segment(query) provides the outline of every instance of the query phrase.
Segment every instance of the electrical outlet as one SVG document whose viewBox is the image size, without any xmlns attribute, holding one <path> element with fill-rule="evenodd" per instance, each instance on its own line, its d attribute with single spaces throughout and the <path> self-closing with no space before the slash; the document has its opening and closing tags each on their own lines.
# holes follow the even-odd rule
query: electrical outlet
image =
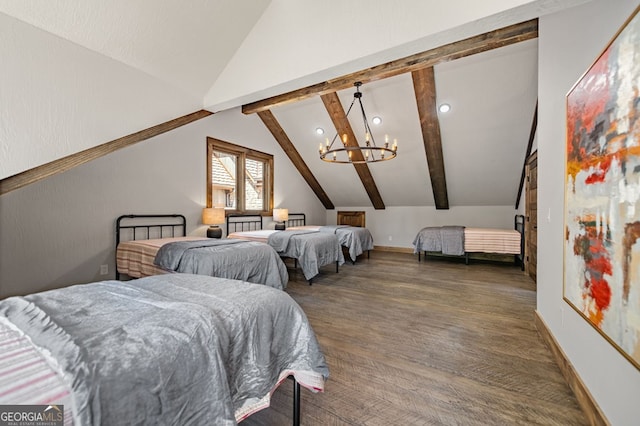
<svg viewBox="0 0 640 426">
<path fill-rule="evenodd" d="M 389 242 L 390 241 L 392 241 L 392 237 L 390 234 L 388 237 Z"/>
<path fill-rule="evenodd" d="M 100 275 L 107 275 L 108 273 L 108 265 L 106 264 L 104 264 L 100 266 Z"/>
</svg>

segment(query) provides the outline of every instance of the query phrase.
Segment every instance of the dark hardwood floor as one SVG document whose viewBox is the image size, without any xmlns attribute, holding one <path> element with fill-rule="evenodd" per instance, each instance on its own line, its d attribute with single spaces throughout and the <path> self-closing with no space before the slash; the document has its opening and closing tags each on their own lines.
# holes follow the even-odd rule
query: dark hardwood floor
<svg viewBox="0 0 640 426">
<path fill-rule="evenodd" d="M 534 282 L 514 264 L 476 261 L 467 266 L 457 259 L 430 258 L 419 263 L 415 255 L 374 251 L 368 260 L 365 254 L 356 264 L 346 263 L 336 275 L 334 266 L 326 266 L 309 287 L 300 270 L 289 269 L 290 279 L 287 291 L 305 310 L 323 350 L 330 370 L 324 393 L 318 394 L 302 389 L 301 424 L 306 425 L 584 425 L 587 421 L 534 325 L 536 297 Z M 271 407 L 248 418 L 241 425 L 291 425 L 292 405 L 292 382 L 286 380 L 273 395 Z"/>
</svg>

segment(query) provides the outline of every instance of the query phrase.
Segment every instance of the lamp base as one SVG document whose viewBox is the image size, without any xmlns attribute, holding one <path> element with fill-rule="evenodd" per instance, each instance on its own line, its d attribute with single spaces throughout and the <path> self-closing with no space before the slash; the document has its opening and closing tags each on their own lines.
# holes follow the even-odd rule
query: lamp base
<svg viewBox="0 0 640 426">
<path fill-rule="evenodd" d="M 210 238 L 221 238 L 222 236 L 222 229 L 217 226 L 210 226 L 207 230 L 207 237 Z"/>
<path fill-rule="evenodd" d="M 285 224 L 283 223 L 276 223 L 275 226 L 275 230 L 285 230 Z"/>
</svg>

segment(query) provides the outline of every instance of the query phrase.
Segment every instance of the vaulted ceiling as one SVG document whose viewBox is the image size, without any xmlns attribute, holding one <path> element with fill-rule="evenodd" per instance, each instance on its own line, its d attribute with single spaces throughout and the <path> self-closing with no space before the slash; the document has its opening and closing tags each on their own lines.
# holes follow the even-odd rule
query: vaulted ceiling
<svg viewBox="0 0 640 426">
<path fill-rule="evenodd" d="M 0 0 L 0 12 L 133 67 L 203 100 L 203 107 L 212 112 L 241 107 L 244 114 L 257 114 L 326 207 L 343 206 L 437 206 L 515 205 L 522 167 L 532 129 L 537 93 L 537 16 L 587 1 L 509 0 L 489 4 L 463 0 L 451 1 L 375 2 L 376 8 L 369 2 L 293 2 L 286 0 L 195 0 L 190 2 L 142 0 L 136 2 L 69 0 L 62 2 Z M 386 134 L 398 140 L 398 157 L 390 161 L 359 166 L 331 164 L 318 160 L 318 144 L 337 133 L 351 132 L 361 143 L 363 139 L 361 116 L 352 114 L 346 121 L 343 114 L 353 99 L 355 81 L 362 81 L 363 104 L 369 117 L 380 116 L 383 124 L 372 128 L 378 142 Z M 451 104 L 451 111 L 443 115 L 434 109 L 441 103 Z M 314 132 L 319 126 L 326 131 L 321 137 Z M 325 15 L 328 9 L 335 15 L 335 22 Z M 354 28 L 343 23 L 355 22 Z"/>
</svg>

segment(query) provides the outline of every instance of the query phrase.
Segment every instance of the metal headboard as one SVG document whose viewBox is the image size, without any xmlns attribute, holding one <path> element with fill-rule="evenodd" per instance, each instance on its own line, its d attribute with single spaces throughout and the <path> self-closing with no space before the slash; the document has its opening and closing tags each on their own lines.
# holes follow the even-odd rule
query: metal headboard
<svg viewBox="0 0 640 426">
<path fill-rule="evenodd" d="M 131 214 L 118 217 L 116 223 L 116 249 L 121 241 L 142 240 L 154 238 L 160 238 L 182 236 L 186 236 L 186 219 L 184 215 L 177 214 L 155 215 L 138 215 Z M 117 257 L 116 259 L 116 279 L 120 279 L 117 270 Z"/>
<path fill-rule="evenodd" d="M 230 233 L 235 232 L 249 231 L 258 230 L 262 229 L 262 215 L 235 215 L 231 214 L 226 216 L 226 235 L 228 236 Z"/>
<path fill-rule="evenodd" d="M 289 213 L 289 217 L 287 221 L 287 227 L 298 226 L 302 226 L 306 225 L 306 215 L 303 213 Z"/>
</svg>

